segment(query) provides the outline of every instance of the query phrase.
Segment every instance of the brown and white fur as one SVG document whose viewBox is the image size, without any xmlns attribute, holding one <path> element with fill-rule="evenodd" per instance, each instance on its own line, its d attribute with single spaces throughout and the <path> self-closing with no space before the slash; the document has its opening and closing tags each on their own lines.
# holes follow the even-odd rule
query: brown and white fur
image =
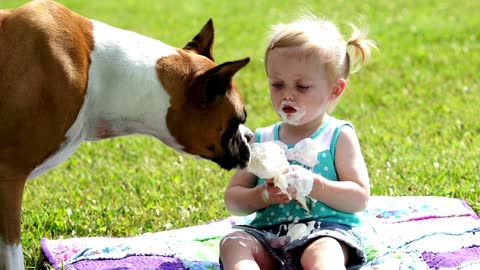
<svg viewBox="0 0 480 270">
<path fill-rule="evenodd" d="M 50 0 L 36 0 L 14 9 L 0 11 L 0 270 L 17 270 L 24 269 L 21 241 L 21 204 L 25 182 L 51 169 L 69 157 L 84 140 L 90 141 L 132 134 L 143 134 L 152 136 L 179 151 L 211 160 L 226 169 L 246 166 L 249 159 L 248 141 L 252 133 L 242 125 L 246 120 L 246 114 L 240 94 L 232 81 L 234 74 L 248 63 L 248 58 L 218 65 L 213 62 L 212 51 L 214 33 L 211 19 L 203 28 L 183 49 L 177 49 L 161 42 L 132 32 L 119 29 L 85 18 Z"/>
</svg>

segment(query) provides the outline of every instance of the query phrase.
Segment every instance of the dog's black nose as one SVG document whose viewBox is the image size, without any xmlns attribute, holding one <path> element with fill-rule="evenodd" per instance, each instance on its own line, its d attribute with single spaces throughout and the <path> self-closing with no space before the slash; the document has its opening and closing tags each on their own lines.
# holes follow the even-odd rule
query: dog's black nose
<svg viewBox="0 0 480 270">
<path fill-rule="evenodd" d="M 239 127 L 242 134 L 246 139 L 248 143 L 249 141 L 250 143 L 250 141 L 253 137 L 254 134 L 253 133 L 249 128 L 243 125 L 239 125 L 241 126 Z"/>
</svg>

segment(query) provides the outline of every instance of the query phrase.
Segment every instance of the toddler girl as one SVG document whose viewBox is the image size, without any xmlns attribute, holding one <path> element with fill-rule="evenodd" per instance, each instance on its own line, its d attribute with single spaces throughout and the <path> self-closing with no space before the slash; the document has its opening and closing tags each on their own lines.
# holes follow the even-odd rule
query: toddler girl
<svg viewBox="0 0 480 270">
<path fill-rule="evenodd" d="M 369 177 L 356 133 L 349 122 L 337 119 L 329 115 L 346 88 L 348 76 L 352 70 L 356 71 L 366 63 L 374 43 L 354 26 L 352 35 L 346 42 L 334 24 L 308 15 L 288 24 L 279 24 L 274 27 L 265 54 L 265 66 L 269 83 L 271 103 L 282 121 L 256 130 L 255 143 L 274 141 L 285 150 L 291 168 L 283 173 L 289 185 L 287 192 L 283 192 L 273 184 L 273 179 L 260 179 L 246 169 L 236 171 L 225 191 L 225 202 L 227 210 L 234 215 L 246 215 L 256 212 L 254 220 L 247 226 L 240 226 L 239 230 L 224 237 L 220 244 L 220 258 L 223 269 L 352 269 L 360 268 L 366 261 L 362 240 L 351 228 L 359 225 L 359 219 L 355 213 L 366 209 L 370 194 Z M 295 198 L 300 187 L 306 198 L 307 207 L 298 204 Z"/>
</svg>

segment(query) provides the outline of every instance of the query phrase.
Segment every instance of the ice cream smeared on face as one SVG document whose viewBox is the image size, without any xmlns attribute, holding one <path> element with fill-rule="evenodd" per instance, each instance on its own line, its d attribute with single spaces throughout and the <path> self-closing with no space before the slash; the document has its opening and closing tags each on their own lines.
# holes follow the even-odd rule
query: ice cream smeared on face
<svg viewBox="0 0 480 270">
<path fill-rule="evenodd" d="M 289 101 L 283 101 L 280 106 L 276 109 L 277 113 L 281 118 L 283 122 L 294 125 L 297 125 L 302 118 L 305 114 L 305 111 L 298 106 L 295 102 Z"/>
</svg>

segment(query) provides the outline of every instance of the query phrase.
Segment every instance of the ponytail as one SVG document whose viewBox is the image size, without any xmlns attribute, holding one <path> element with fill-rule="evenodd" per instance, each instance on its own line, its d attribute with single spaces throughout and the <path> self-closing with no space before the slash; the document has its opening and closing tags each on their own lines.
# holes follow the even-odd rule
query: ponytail
<svg viewBox="0 0 480 270">
<path fill-rule="evenodd" d="M 348 49 L 346 58 L 347 64 L 345 77 L 347 78 L 350 67 L 354 67 L 352 71 L 353 73 L 356 72 L 364 66 L 367 62 L 370 56 L 371 52 L 371 48 L 379 49 L 375 45 L 374 41 L 367 39 L 367 33 L 361 31 L 353 25 L 351 25 L 353 32 L 351 36 L 347 42 L 347 49 L 349 46 L 353 47 L 351 51 L 351 56 L 348 51 Z"/>
</svg>

